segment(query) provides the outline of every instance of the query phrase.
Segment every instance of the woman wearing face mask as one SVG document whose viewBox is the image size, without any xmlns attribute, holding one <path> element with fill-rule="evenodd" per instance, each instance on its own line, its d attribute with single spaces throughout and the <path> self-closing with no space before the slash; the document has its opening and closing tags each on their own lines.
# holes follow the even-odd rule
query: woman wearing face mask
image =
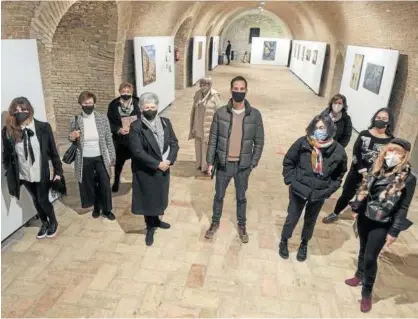
<svg viewBox="0 0 418 319">
<path fill-rule="evenodd" d="M 120 96 L 112 101 L 109 105 L 107 114 L 113 136 L 116 152 L 116 159 L 114 183 L 112 187 L 112 192 L 118 192 L 120 183 L 121 172 L 126 161 L 131 157 L 129 145 L 129 131 L 130 123 L 137 119 L 140 114 L 138 102 L 138 98 L 133 96 L 133 85 L 126 82 L 120 85 L 119 90 Z"/>
<path fill-rule="evenodd" d="M 159 216 L 163 215 L 168 205 L 168 201 L 170 178 L 170 168 L 176 160 L 179 148 L 177 139 L 169 119 L 157 116 L 159 100 L 157 96 L 153 93 L 143 93 L 139 99 L 139 103 L 142 114 L 141 119 L 132 123 L 130 131 L 130 138 L 132 157 L 132 170 L 133 174 L 132 193 L 132 213 L 138 215 L 143 215 L 146 223 L 147 231 L 145 241 L 148 246 L 152 245 L 154 241 L 154 233 L 157 228 L 168 229 L 171 225 L 159 219 Z"/>
<path fill-rule="evenodd" d="M 411 167 L 409 162 L 411 146 L 409 142 L 403 139 L 395 138 L 383 149 L 367 176 L 362 182 L 355 199 L 351 204 L 353 212 L 353 218 L 358 218 L 358 232 L 360 240 L 360 247 L 357 270 L 355 276 L 345 281 L 347 285 L 355 287 L 362 283 L 362 298 L 360 308 L 362 312 L 370 312 L 372 305 L 372 292 L 377 272 L 377 259 L 384 244 L 388 247 L 398 238 L 400 232 L 409 228 L 412 224 L 407 218 L 408 209 L 415 192 L 416 178 L 411 172 Z"/>
<path fill-rule="evenodd" d="M 279 255 L 286 260 L 289 256 L 288 245 L 288 239 L 291 238 L 293 231 L 297 224 L 304 208 L 305 212 L 301 243 L 297 255 L 297 261 L 305 261 L 307 257 L 307 248 L 308 242 L 312 237 L 316 220 L 323 205 L 325 200 L 331 196 L 340 186 L 344 175 L 347 170 L 347 157 L 344 148 L 337 142 L 333 138 L 336 129 L 331 118 L 328 115 L 322 114 L 315 117 L 306 129 L 306 135 L 298 139 L 290 148 L 285 156 L 283 163 L 283 173 L 285 184 L 289 186 L 289 198 L 288 215 L 282 231 L 281 240 L 279 247 Z"/>
<path fill-rule="evenodd" d="M 200 80 L 200 90 L 197 91 L 194 98 L 194 102 L 191 113 L 190 122 L 189 140 L 195 139 L 196 168 L 207 175 L 207 169 L 206 156 L 208 145 L 210 130 L 214 115 L 216 111 L 219 107 L 221 102 L 219 93 L 212 88 L 212 79 L 209 77 L 205 77 Z"/>
<path fill-rule="evenodd" d="M 393 139 L 392 130 L 392 115 L 388 108 L 382 108 L 375 113 L 371 120 L 371 124 L 368 130 L 361 131 L 354 145 L 353 152 L 353 159 L 352 164 L 343 186 L 343 191 L 337 202 L 333 212 L 329 215 L 323 218 L 323 223 L 332 223 L 338 220 L 339 215 L 347 206 L 349 202 L 354 196 L 363 178 L 379 155 L 381 148 Z"/>
<path fill-rule="evenodd" d="M 336 133 L 334 139 L 339 143 L 345 148 L 349 144 L 352 134 L 352 126 L 351 117 L 347 113 L 347 108 L 348 108 L 345 96 L 340 94 L 336 94 L 331 99 L 327 108 L 324 113 L 329 115 L 333 121 L 336 128 Z"/>
<path fill-rule="evenodd" d="M 69 126 L 69 141 L 78 141 L 78 147 L 74 167 L 76 180 L 79 182 L 79 186 L 82 208 L 86 208 L 94 206 L 92 214 L 93 218 L 99 218 L 101 213 L 110 220 L 115 220 L 115 216 L 112 212 L 112 201 L 110 185 L 111 166 L 115 164 L 115 150 L 109 123 L 107 117 L 95 111 L 96 96 L 92 92 L 84 91 L 79 95 L 78 102 L 83 110 L 78 116 L 71 119 Z"/>
<path fill-rule="evenodd" d="M 20 186 L 24 185 L 30 194 L 42 224 L 37 236 L 38 239 L 46 237 L 54 237 L 58 229 L 58 225 L 53 206 L 49 200 L 50 175 L 49 162 L 51 160 L 54 172 L 53 176 L 53 180 L 60 180 L 63 175 L 62 166 L 55 142 L 51 127 L 48 123 L 41 122 L 33 118 L 34 112 L 33 108 L 29 101 L 24 97 L 17 97 L 11 103 L 9 108 L 5 126 L 2 131 L 2 137 L 3 149 L 2 160 L 5 171 L 9 193 L 12 197 L 20 198 Z"/>
</svg>

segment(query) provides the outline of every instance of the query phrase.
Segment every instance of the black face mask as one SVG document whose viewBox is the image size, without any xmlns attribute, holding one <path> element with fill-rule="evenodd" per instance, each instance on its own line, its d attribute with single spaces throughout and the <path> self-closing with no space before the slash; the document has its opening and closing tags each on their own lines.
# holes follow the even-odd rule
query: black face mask
<svg viewBox="0 0 418 319">
<path fill-rule="evenodd" d="M 83 112 L 88 115 L 92 114 L 94 110 L 94 106 L 82 106 Z"/>
<path fill-rule="evenodd" d="M 18 112 L 14 113 L 14 115 L 16 119 L 19 123 L 21 123 L 25 121 L 29 118 L 30 115 L 29 112 Z"/>
<path fill-rule="evenodd" d="M 124 94 L 120 96 L 122 99 L 122 100 L 127 101 L 133 96 L 128 94 Z"/>
<path fill-rule="evenodd" d="M 374 120 L 374 127 L 376 127 L 378 129 L 382 129 L 386 127 L 387 127 L 388 124 L 389 123 L 382 120 Z"/>
<path fill-rule="evenodd" d="M 153 111 L 151 110 L 146 110 L 148 111 L 143 111 L 142 113 L 147 120 L 151 121 L 155 118 L 157 114 L 157 110 Z"/>
<path fill-rule="evenodd" d="M 238 92 L 232 91 L 232 98 L 235 102 L 240 103 L 244 101 L 246 93 L 244 92 Z"/>
</svg>

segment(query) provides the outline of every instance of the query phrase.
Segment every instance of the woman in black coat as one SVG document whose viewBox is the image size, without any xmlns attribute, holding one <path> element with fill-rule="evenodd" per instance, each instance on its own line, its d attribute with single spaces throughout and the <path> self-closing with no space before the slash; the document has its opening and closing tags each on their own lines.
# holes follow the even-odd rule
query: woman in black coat
<svg viewBox="0 0 418 319">
<path fill-rule="evenodd" d="M 138 102 L 138 98 L 133 96 L 133 85 L 127 82 L 120 84 L 119 90 L 120 96 L 109 103 L 107 115 L 112 133 L 116 152 L 115 177 L 112 189 L 113 192 L 118 192 L 120 183 L 121 172 L 126 161 L 131 158 L 129 138 L 129 131 L 130 123 L 134 121 L 140 116 L 140 112 Z"/>
<path fill-rule="evenodd" d="M 302 241 L 297 254 L 297 261 L 305 261 L 307 257 L 307 246 L 308 242 L 312 237 L 316 221 L 325 200 L 331 196 L 340 186 L 344 175 L 347 170 L 347 157 L 344 148 L 337 142 L 333 138 L 335 131 L 335 127 L 330 117 L 324 113 L 315 117 L 306 129 L 306 135 L 298 139 L 290 148 L 285 156 L 283 163 L 283 173 L 285 185 L 289 185 L 289 198 L 288 215 L 282 231 L 281 240 L 279 247 L 279 255 L 286 260 L 289 256 L 288 245 L 288 239 L 291 238 L 293 231 L 297 224 L 304 208 L 305 212 L 304 223 L 302 233 Z"/>
<path fill-rule="evenodd" d="M 348 107 L 345 95 L 337 94 L 331 98 L 327 108 L 323 113 L 329 115 L 333 121 L 336 128 L 336 133 L 334 139 L 339 143 L 345 148 L 349 144 L 352 134 L 352 125 L 351 118 L 347 112 Z"/>
<path fill-rule="evenodd" d="M 362 312 L 369 312 L 372 307 L 372 292 L 377 272 L 377 259 L 384 245 L 388 247 L 397 239 L 401 231 L 408 229 L 413 224 L 407 218 L 408 210 L 414 195 L 416 184 L 416 178 L 411 172 L 411 167 L 409 163 L 411 146 L 409 142 L 403 139 L 395 138 L 382 149 L 372 168 L 364 179 L 351 206 L 353 212 L 353 218 L 357 219 L 358 232 L 360 240 L 360 247 L 357 270 L 355 276 L 345 281 L 347 285 L 355 287 L 362 283 L 362 297 L 360 308 Z"/>
<path fill-rule="evenodd" d="M 56 146 L 51 127 L 48 123 L 39 121 L 33 118 L 34 112 L 33 108 L 28 99 L 24 97 L 17 97 L 10 104 L 6 121 L 6 125 L 2 131 L 2 139 L 3 149 L 2 160 L 4 168 L 6 172 L 7 183 L 10 195 L 20 200 L 20 186 L 24 185 L 30 194 L 42 224 L 37 236 L 38 239 L 48 237 L 53 237 L 57 234 L 58 226 L 53 206 L 49 199 L 49 191 L 51 184 L 51 179 L 49 165 L 50 159 L 54 170 L 53 181 L 61 180 L 63 175 L 62 164 Z"/>
<path fill-rule="evenodd" d="M 176 160 L 179 147 L 178 142 L 171 123 L 167 118 L 157 116 L 159 100 L 157 96 L 153 93 L 143 93 L 139 99 L 139 103 L 142 114 L 141 118 L 131 124 L 130 133 L 130 138 L 132 158 L 133 181 L 132 204 L 132 210 L 133 214 L 144 215 L 145 221 L 147 226 L 146 245 L 151 246 L 154 240 L 154 232 L 157 227 L 168 229 L 170 225 L 160 220 L 159 216 L 163 215 L 168 205 L 170 177 L 170 168 Z"/>
</svg>

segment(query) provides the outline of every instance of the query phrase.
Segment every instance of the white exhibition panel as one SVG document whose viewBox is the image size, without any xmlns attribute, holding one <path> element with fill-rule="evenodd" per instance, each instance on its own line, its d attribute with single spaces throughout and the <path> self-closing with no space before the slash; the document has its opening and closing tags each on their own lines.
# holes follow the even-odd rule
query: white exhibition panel
<svg viewBox="0 0 418 319">
<path fill-rule="evenodd" d="M 354 127 L 358 132 L 367 129 L 370 124 L 370 119 L 378 109 L 388 106 L 399 59 L 399 51 L 395 50 L 365 47 L 355 46 L 347 46 L 344 68 L 340 89 L 340 93 L 346 96 L 349 107 L 348 111 L 351 117 Z M 375 93 L 365 88 L 366 71 L 369 63 L 382 69 L 383 74 L 375 75 L 368 73 L 367 80 L 375 81 L 374 86 L 379 92 Z M 353 84 L 354 87 L 357 86 L 357 90 L 351 87 L 351 83 L 354 72 L 353 68 L 356 55 L 363 55 L 362 63 L 355 63 L 359 65 L 359 75 L 357 85 Z"/>
<path fill-rule="evenodd" d="M 212 53 L 212 66 L 211 64 L 212 71 L 217 65 L 218 67 L 219 50 L 220 38 L 219 36 L 215 36 L 211 38 L 213 38 Z"/>
<path fill-rule="evenodd" d="M 290 49 L 291 41 L 290 39 L 272 38 L 252 37 L 251 56 L 251 64 L 278 65 L 286 66 L 288 65 Z M 274 60 L 263 60 L 264 44 L 267 41 L 272 42 L 276 42 L 276 48 Z"/>
<path fill-rule="evenodd" d="M 305 41 L 297 40 L 292 41 L 292 50 L 291 55 L 290 70 L 296 75 L 317 94 L 319 94 L 320 87 L 326 53 L 327 44 L 323 42 Z M 311 55 L 309 60 L 306 59 L 307 51 L 311 49 Z M 316 56 L 315 64 L 313 63 L 314 55 L 314 51 L 317 51 Z M 297 54 L 294 53 L 299 53 L 299 60 Z M 304 51 L 303 59 L 301 58 Z M 303 47 L 305 50 L 303 51 Z"/>
<path fill-rule="evenodd" d="M 206 39 L 208 39 L 204 36 L 195 36 L 193 39 L 193 50 L 192 73 L 192 85 L 196 84 L 201 78 L 205 76 L 206 68 L 206 63 L 205 59 L 206 57 L 205 51 L 206 53 Z M 202 43 L 200 50 L 199 47 L 199 43 Z"/>
<path fill-rule="evenodd" d="M 20 40 L 11 39 L 9 40 L 1 40 L 1 76 L 2 128 L 5 124 L 5 121 L 10 103 L 15 98 L 21 96 L 28 98 L 34 109 L 35 117 L 39 120 L 46 121 L 46 114 L 40 70 L 36 40 Z M 5 239 L 37 214 L 30 196 L 24 187 L 21 188 L 21 196 L 19 201 L 9 195 L 5 172 L 2 166 L 1 173 L 2 198 L 1 205 L 1 241 Z"/>
<path fill-rule="evenodd" d="M 175 74 L 174 51 L 174 37 L 166 36 L 162 36 L 160 37 L 134 37 L 135 72 L 136 76 L 136 86 L 138 98 L 143 93 L 148 92 L 155 93 L 159 99 L 159 105 L 158 112 L 160 113 L 174 101 L 175 97 Z M 155 56 L 155 81 L 145 85 L 144 81 L 142 55 L 142 47 L 152 48 Z"/>
</svg>

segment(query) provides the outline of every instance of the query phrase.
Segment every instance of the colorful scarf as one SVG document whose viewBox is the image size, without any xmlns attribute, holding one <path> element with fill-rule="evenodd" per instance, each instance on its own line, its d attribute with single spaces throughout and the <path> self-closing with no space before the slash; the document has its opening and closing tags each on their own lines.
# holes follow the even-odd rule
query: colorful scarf
<svg viewBox="0 0 418 319">
<path fill-rule="evenodd" d="M 327 148 L 333 144 L 334 142 L 333 138 L 330 138 L 324 141 L 319 141 L 315 139 L 315 138 L 311 136 L 312 137 L 308 137 L 308 141 L 310 145 L 311 145 L 313 149 L 311 154 L 311 158 L 312 168 L 315 174 L 323 175 L 323 158 L 321 149 L 326 148 Z"/>
</svg>

